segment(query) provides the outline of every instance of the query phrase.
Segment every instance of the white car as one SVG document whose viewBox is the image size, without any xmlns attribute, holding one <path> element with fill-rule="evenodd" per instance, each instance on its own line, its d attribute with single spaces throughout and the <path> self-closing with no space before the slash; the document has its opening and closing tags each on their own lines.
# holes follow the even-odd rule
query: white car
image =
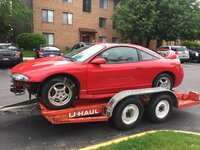
<svg viewBox="0 0 200 150">
<path fill-rule="evenodd" d="M 182 63 L 183 62 L 189 61 L 190 56 L 189 53 L 188 49 L 184 46 L 162 46 L 156 49 L 156 51 L 158 51 L 163 49 L 167 49 L 175 51 L 178 56 L 178 57 Z"/>
</svg>

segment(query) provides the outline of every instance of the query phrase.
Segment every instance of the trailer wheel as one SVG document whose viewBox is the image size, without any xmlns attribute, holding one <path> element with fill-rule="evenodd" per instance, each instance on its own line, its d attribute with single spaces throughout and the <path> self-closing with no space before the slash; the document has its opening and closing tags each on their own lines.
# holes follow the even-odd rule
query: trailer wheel
<svg viewBox="0 0 200 150">
<path fill-rule="evenodd" d="M 42 89 L 41 98 L 42 98 L 41 100 L 47 108 L 52 109 L 58 110 L 59 109 L 63 109 L 68 107 L 71 106 L 76 97 L 77 94 L 76 89 L 75 83 L 73 83 L 73 81 L 66 77 L 57 77 L 53 78 L 44 83 L 44 85 Z"/>
<path fill-rule="evenodd" d="M 171 97 L 172 96 L 160 94 L 152 98 L 148 105 L 147 106 L 146 110 L 146 114 L 151 121 L 155 123 L 160 123 L 166 121 L 169 117 L 173 109 L 173 101 Z"/>
<path fill-rule="evenodd" d="M 133 128 L 140 122 L 142 118 L 144 113 L 144 109 L 142 103 L 138 99 L 131 97 L 129 97 L 119 103 L 114 110 L 114 112 L 112 118 L 113 123 L 120 129 L 123 130 L 128 130 Z"/>
</svg>

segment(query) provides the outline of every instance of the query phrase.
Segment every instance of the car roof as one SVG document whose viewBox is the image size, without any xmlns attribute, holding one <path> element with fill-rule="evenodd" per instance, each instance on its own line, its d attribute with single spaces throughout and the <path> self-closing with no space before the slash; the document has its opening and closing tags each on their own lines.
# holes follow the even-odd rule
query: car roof
<svg viewBox="0 0 200 150">
<path fill-rule="evenodd" d="M 0 43 L 0 45 L 11 45 L 11 43 Z"/>
<path fill-rule="evenodd" d="M 134 47 L 139 49 L 143 49 L 145 48 L 139 45 L 126 43 L 95 43 L 99 45 L 105 45 L 103 46 L 109 47 L 122 46 L 127 46 Z"/>
</svg>

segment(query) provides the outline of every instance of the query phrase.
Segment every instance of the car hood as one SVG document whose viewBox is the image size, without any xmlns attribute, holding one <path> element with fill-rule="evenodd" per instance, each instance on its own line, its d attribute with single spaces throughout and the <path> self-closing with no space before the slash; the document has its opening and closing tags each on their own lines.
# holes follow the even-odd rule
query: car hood
<svg viewBox="0 0 200 150">
<path fill-rule="evenodd" d="M 69 61 L 61 57 L 47 57 L 45 58 L 44 58 L 33 60 L 28 61 L 20 64 L 11 69 L 11 73 L 19 73 L 30 76 L 35 73 L 38 72 L 36 73 L 40 72 L 47 73 L 51 71 L 56 70 L 56 68 L 59 68 L 65 66 L 65 68 L 75 63 L 71 61 Z"/>
</svg>

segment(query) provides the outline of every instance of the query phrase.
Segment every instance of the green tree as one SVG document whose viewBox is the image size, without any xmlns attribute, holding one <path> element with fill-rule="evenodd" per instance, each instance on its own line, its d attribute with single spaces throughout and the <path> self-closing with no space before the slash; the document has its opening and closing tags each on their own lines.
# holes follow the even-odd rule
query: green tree
<svg viewBox="0 0 200 150">
<path fill-rule="evenodd" d="M 122 34 L 123 38 L 127 40 L 131 40 L 131 42 L 134 42 L 135 40 L 140 41 L 145 39 L 149 39 L 150 32 L 153 28 L 155 19 L 155 16 L 157 16 L 156 7 L 156 2 L 151 0 L 121 0 L 120 3 L 120 4 L 115 10 L 112 18 L 116 27 L 117 31 Z"/>
<path fill-rule="evenodd" d="M 158 47 L 163 40 L 171 40 L 182 39 L 187 40 L 196 39 L 200 39 L 200 9 L 199 2 L 196 0 L 150 0 L 122 0 L 119 7 L 115 11 L 113 15 L 113 20 L 116 26 L 117 31 L 122 34 L 124 38 L 132 39 L 136 37 L 143 40 L 148 39 L 154 39 L 158 40 Z"/>
<path fill-rule="evenodd" d="M 30 25 L 31 17 L 31 12 L 29 8 L 25 5 L 25 0 L 0 0 L 0 41 L 10 41 L 13 33 L 19 26 Z"/>
</svg>

